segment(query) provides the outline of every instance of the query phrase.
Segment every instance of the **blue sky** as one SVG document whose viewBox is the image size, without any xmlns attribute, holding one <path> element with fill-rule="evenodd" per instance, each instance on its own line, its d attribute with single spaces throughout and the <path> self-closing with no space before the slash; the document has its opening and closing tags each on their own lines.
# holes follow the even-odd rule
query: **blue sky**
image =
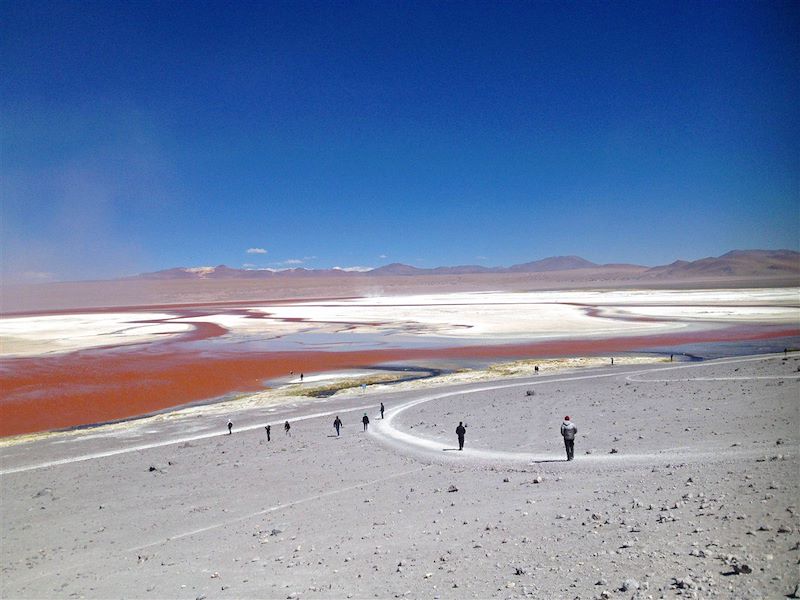
<svg viewBox="0 0 800 600">
<path fill-rule="evenodd" d="M 555 255 L 575 254 L 596 262 L 630 262 L 653 265 L 747 248 L 800 248 L 800 4 L 793 2 L 158 2 L 30 2 L 0 3 L 2 255 L 4 281 L 106 278 L 177 266 L 350 267 L 402 262 L 424 267 L 464 264 L 508 265 Z"/>
</svg>

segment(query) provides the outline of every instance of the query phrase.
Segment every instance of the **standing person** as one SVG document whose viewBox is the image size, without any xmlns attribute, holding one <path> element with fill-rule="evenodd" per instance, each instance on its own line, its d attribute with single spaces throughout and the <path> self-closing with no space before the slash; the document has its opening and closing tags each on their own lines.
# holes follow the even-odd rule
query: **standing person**
<svg viewBox="0 0 800 600">
<path fill-rule="evenodd" d="M 339 417 L 338 415 L 337 415 L 333 423 L 333 425 L 336 431 L 336 435 L 339 436 L 340 432 L 340 427 L 342 426 L 342 422 Z"/>
<path fill-rule="evenodd" d="M 382 420 L 384 418 L 384 414 L 385 408 L 383 403 L 381 402 L 380 406 L 380 410 L 381 418 Z"/>
<path fill-rule="evenodd" d="M 300 382 L 302 383 L 304 378 L 304 374 L 302 372 L 300 375 Z"/>
<path fill-rule="evenodd" d="M 459 424 L 456 429 L 456 433 L 458 438 L 459 448 L 460 451 L 463 450 L 464 442 L 465 438 L 466 428 L 463 424 L 463 422 L 459 422 Z"/>
<path fill-rule="evenodd" d="M 287 435 L 291 435 L 290 432 L 291 427 L 289 421 L 287 420 L 284 425 L 285 434 Z"/>
<path fill-rule="evenodd" d="M 369 422 L 369 419 L 366 412 L 365 412 L 362 418 L 363 430 L 367 431 L 368 426 Z"/>
<path fill-rule="evenodd" d="M 230 436 L 232 433 L 232 429 L 233 425 L 231 420 L 229 418 L 227 425 L 228 430 Z"/>
<path fill-rule="evenodd" d="M 564 420 L 561 426 L 561 434 L 564 440 L 568 461 L 572 461 L 574 457 L 574 440 L 578 430 L 574 423 L 570 421 L 570 417 L 565 415 Z"/>
<path fill-rule="evenodd" d="M 266 425 L 265 428 L 268 441 L 268 442 L 270 441 L 271 431 L 271 425 Z"/>
<path fill-rule="evenodd" d="M 614 357 L 611 357 L 611 364 L 613 367 L 614 363 Z"/>
</svg>

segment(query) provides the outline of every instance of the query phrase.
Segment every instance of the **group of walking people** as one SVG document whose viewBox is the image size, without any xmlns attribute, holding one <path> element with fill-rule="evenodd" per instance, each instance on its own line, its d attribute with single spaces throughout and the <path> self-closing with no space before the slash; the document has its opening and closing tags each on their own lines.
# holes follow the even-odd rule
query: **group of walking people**
<svg viewBox="0 0 800 600">
<path fill-rule="evenodd" d="M 340 434 L 340 430 L 343 426 L 343 423 L 338 415 L 334 418 L 333 426 L 336 432 L 337 438 Z M 367 413 L 365 411 L 361 420 L 363 427 L 363 431 L 367 432 L 368 426 L 370 421 Z M 385 410 L 384 404 L 381 401 L 380 406 L 380 411 L 381 419 L 383 419 Z"/>
<path fill-rule="evenodd" d="M 576 425 L 571 421 L 569 416 L 565 416 L 561 428 L 561 434 L 564 441 L 568 461 L 572 461 L 574 457 L 574 440 L 578 430 Z M 459 451 L 463 451 L 465 441 L 466 429 L 467 425 L 460 421 L 455 431 L 458 439 Z"/>
<path fill-rule="evenodd" d="M 564 441 L 568 461 L 574 460 L 574 445 L 575 437 L 578 431 L 577 427 L 571 420 L 569 416 L 565 416 L 561 426 L 560 431 Z M 455 431 L 458 441 L 458 450 L 463 451 L 465 440 L 467 424 L 460 421 Z M 339 437 L 343 422 L 337 414 L 333 422 L 333 426 L 336 432 L 336 436 Z M 363 432 L 367 432 L 370 419 L 365 411 L 362 417 Z M 291 426 L 288 420 L 284 424 L 284 428 L 285 434 L 291 436 Z M 267 441 L 271 441 L 271 425 L 266 425 L 265 428 L 267 437 Z M 232 422 L 229 418 L 227 425 L 229 435 L 231 435 L 233 426 Z M 380 410 L 381 419 L 383 419 L 385 410 L 384 404 L 380 403 Z"/>
</svg>

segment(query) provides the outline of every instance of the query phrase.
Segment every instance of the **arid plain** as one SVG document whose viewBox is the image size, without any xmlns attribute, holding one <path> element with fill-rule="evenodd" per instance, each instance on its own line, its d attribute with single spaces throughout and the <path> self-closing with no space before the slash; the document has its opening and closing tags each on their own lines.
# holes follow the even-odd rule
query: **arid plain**
<svg viewBox="0 0 800 600">
<path fill-rule="evenodd" d="M 124 307 L 12 315 L 2 319 L 4 380 L 18 385 L 11 405 L 5 395 L 3 422 L 16 415 L 41 423 L 41 413 L 18 411 L 20 402 L 44 401 L 72 386 L 88 400 L 71 412 L 84 419 L 99 409 L 90 392 L 96 385 L 112 407 L 121 397 L 106 386 L 137 385 L 136 368 L 161 364 L 162 370 L 137 371 L 145 386 L 174 378 L 174 391 L 185 393 L 183 376 L 225 384 L 206 397 L 175 397 L 135 411 L 159 414 L 90 428 L 7 437 L 2 444 L 2 597 L 300 598 L 435 597 L 631 598 L 668 597 L 772 598 L 795 593 L 798 581 L 798 445 L 800 357 L 792 351 L 800 336 L 797 287 L 665 286 L 655 290 L 582 284 L 566 290 L 407 289 L 395 294 L 291 294 L 268 298 L 202 298 L 176 305 L 160 294 Z M 565 462 L 558 427 L 566 413 L 579 425 L 575 462 Z M 61 373 L 42 388 L 13 378 L 33 367 L 35 374 Z M 467 448 L 454 451 L 455 427 L 467 422 Z M 429 377 L 395 383 L 397 371 Z M 330 425 L 337 414 L 346 424 L 338 438 Z M 693 350 L 720 359 L 693 361 Z M 115 381 L 112 365 L 129 365 Z M 372 420 L 366 432 L 360 422 L 364 412 Z"/>
</svg>

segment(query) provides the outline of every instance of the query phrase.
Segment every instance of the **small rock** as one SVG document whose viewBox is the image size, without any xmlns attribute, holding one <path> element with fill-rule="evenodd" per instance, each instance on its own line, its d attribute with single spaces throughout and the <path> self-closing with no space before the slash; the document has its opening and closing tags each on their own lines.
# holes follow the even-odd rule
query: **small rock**
<svg viewBox="0 0 800 600">
<path fill-rule="evenodd" d="M 447 491 L 450 492 L 458 492 L 458 488 L 454 485 L 450 485 Z"/>
<path fill-rule="evenodd" d="M 628 578 L 621 584 L 620 590 L 624 592 L 637 590 L 641 587 L 638 581 L 632 578 Z"/>
</svg>

